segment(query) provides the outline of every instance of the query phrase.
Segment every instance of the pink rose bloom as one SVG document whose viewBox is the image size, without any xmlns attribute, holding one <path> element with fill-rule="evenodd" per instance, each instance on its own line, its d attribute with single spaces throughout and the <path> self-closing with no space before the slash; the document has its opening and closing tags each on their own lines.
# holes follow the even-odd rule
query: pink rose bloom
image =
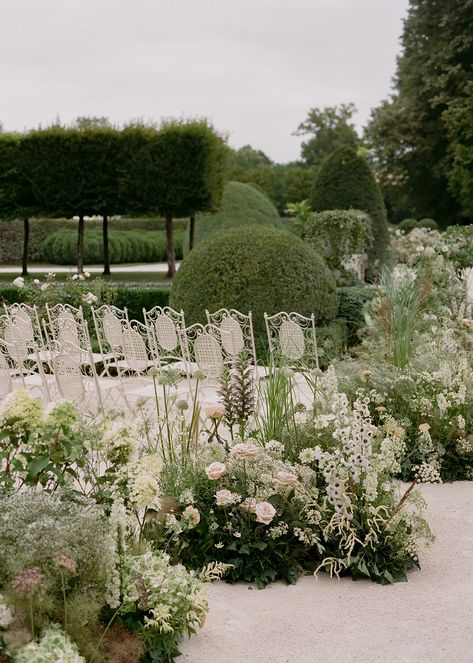
<svg viewBox="0 0 473 663">
<path fill-rule="evenodd" d="M 225 464 L 218 462 L 213 462 L 207 467 L 206 467 L 205 471 L 209 480 L 216 480 L 220 478 L 225 472 L 226 468 Z"/>
<path fill-rule="evenodd" d="M 216 499 L 216 504 L 219 506 L 227 506 L 232 504 L 237 501 L 239 496 L 235 493 L 233 493 L 225 488 L 221 490 L 217 491 L 215 495 Z"/>
<path fill-rule="evenodd" d="M 250 443 L 239 443 L 232 447 L 231 452 L 237 454 L 243 458 L 247 458 L 256 456 L 258 452 L 258 447 Z"/>
<path fill-rule="evenodd" d="M 419 425 L 419 431 L 423 433 L 427 433 L 430 429 L 431 428 L 429 424 L 427 423 L 423 423 Z"/>
<path fill-rule="evenodd" d="M 268 502 L 258 502 L 255 508 L 256 521 L 264 524 L 269 525 L 273 519 L 276 514 L 276 509 Z"/>
<path fill-rule="evenodd" d="M 281 471 L 277 473 L 275 480 L 278 483 L 282 485 L 294 485 L 297 481 L 297 476 L 289 472 Z"/>
<path fill-rule="evenodd" d="M 240 507 L 244 510 L 251 513 L 255 513 L 256 506 L 258 502 L 257 502 L 256 498 L 248 497 L 240 504 Z"/>
</svg>

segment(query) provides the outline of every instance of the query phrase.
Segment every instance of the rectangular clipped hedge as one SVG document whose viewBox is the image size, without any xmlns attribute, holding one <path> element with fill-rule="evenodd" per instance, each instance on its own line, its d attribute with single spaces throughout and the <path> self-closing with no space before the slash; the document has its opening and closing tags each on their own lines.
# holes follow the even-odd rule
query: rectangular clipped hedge
<svg viewBox="0 0 473 663">
<path fill-rule="evenodd" d="M 148 310 L 157 305 L 162 306 L 168 305 L 170 289 L 165 287 L 149 287 L 130 285 L 112 286 L 111 288 L 115 293 L 114 303 L 119 308 L 127 307 L 130 319 L 143 321 L 142 310 L 144 307 Z M 25 301 L 25 291 L 14 286 L 0 286 L 0 305 Z M 86 286 L 83 291 L 87 291 Z M 78 306 L 80 302 L 75 303 Z M 52 301 L 53 304 L 57 302 Z"/>
</svg>

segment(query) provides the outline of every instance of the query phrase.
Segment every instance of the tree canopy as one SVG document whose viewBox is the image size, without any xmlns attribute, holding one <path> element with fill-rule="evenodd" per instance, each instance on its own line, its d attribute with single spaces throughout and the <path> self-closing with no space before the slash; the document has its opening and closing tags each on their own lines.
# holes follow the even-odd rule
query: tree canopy
<svg viewBox="0 0 473 663">
<path fill-rule="evenodd" d="M 353 103 L 330 106 L 322 108 L 315 107 L 309 110 L 307 117 L 299 126 L 294 135 L 308 135 L 309 139 L 301 144 L 301 156 L 305 164 L 309 166 L 319 166 L 326 157 L 339 147 L 345 146 L 356 148 L 360 141 L 354 125 L 351 120 L 357 109 Z"/>
<path fill-rule="evenodd" d="M 468 101 L 468 82 L 473 80 L 473 0 L 411 0 L 402 36 L 402 53 L 398 60 L 393 96 L 374 110 L 366 132 L 366 138 L 372 148 L 376 168 L 395 218 L 399 218 L 408 211 L 412 216 L 437 218 L 443 225 L 457 221 L 460 214 L 466 210 L 460 207 L 458 188 L 449 186 L 450 171 L 454 157 L 450 148 L 450 137 L 446 111 L 453 106 L 460 107 Z"/>
</svg>

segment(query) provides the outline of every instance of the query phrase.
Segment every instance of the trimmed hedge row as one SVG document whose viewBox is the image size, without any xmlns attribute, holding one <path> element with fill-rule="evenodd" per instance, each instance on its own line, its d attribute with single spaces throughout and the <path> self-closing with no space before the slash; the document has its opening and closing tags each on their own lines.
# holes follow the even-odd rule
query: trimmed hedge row
<svg viewBox="0 0 473 663">
<path fill-rule="evenodd" d="M 29 256 L 30 262 L 40 262 L 44 259 L 41 252 L 42 243 L 52 234 L 66 229 L 77 234 L 77 221 L 72 219 L 52 219 L 43 218 L 30 220 L 30 231 Z M 21 262 L 23 242 L 23 219 L 9 221 L 0 219 L 0 264 L 13 264 Z M 111 218 L 109 222 L 110 231 L 133 230 L 164 230 L 165 220 L 158 218 Z M 88 219 L 85 223 L 85 237 L 91 231 L 101 231 L 102 223 L 101 219 Z M 173 223 L 175 229 L 184 231 L 187 225 L 187 219 L 176 219 Z"/>
<path fill-rule="evenodd" d="M 112 230 L 109 233 L 109 242 L 110 262 L 113 264 L 139 262 L 161 262 L 166 260 L 166 236 L 164 231 Z M 43 242 L 42 253 L 45 261 L 52 264 L 69 265 L 75 264 L 77 245 L 77 233 L 71 230 L 62 230 L 51 235 Z M 89 264 L 103 263 L 103 242 L 101 230 L 95 229 L 85 233 L 84 246 L 84 263 Z M 174 243 L 176 256 L 179 260 L 182 256 L 183 231 L 177 231 L 174 235 Z"/>
</svg>

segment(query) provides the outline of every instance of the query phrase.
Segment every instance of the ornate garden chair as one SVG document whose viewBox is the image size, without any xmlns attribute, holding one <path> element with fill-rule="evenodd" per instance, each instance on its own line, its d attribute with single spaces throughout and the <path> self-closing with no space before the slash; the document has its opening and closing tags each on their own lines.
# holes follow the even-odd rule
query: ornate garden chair
<svg viewBox="0 0 473 663">
<path fill-rule="evenodd" d="M 282 361 L 297 369 L 302 366 L 319 368 L 319 364 L 314 313 L 309 317 L 294 313 L 280 312 L 272 316 L 264 315 L 270 353 L 275 364 Z"/>
<path fill-rule="evenodd" d="M 143 308 L 143 314 L 146 326 L 148 330 L 148 335 L 153 347 L 154 354 L 161 368 L 168 366 L 173 365 L 173 368 L 184 370 L 185 369 L 183 352 L 178 331 L 180 329 L 185 329 L 185 320 L 183 311 L 178 312 L 169 307 L 163 307 L 157 306 L 149 311 Z"/>
<path fill-rule="evenodd" d="M 128 313 L 126 308 L 122 310 L 116 307 L 109 305 L 104 305 L 97 309 L 92 308 L 92 313 L 96 335 L 100 352 L 104 366 L 102 374 L 110 375 L 111 368 L 117 368 L 117 360 L 122 355 L 123 330 L 122 321 L 129 322 Z"/>
<path fill-rule="evenodd" d="M 206 309 L 206 315 L 208 322 L 217 332 L 223 352 L 228 358 L 235 359 L 243 350 L 251 359 L 252 364 L 256 367 L 257 363 L 251 311 L 246 315 L 234 309 L 228 309 L 223 308 L 211 314 Z"/>
</svg>

